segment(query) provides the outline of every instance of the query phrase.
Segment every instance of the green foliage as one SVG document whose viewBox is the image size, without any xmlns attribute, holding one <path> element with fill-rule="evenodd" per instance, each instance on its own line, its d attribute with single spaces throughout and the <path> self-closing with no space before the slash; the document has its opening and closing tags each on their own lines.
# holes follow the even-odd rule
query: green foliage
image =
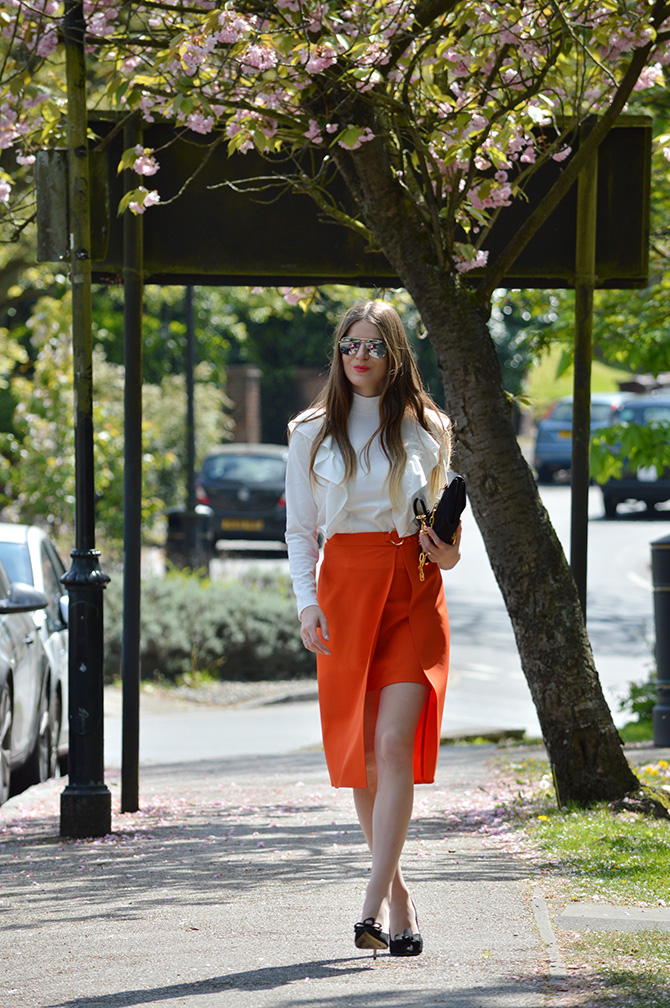
<svg viewBox="0 0 670 1008">
<path fill-rule="evenodd" d="M 35 358 L 31 368 L 14 368 L 7 380 L 16 405 L 12 419 L 13 432 L 0 434 L 0 501 L 6 516 L 17 520 L 47 522 L 55 535 L 74 523 L 74 429 L 73 374 L 70 329 L 70 294 L 61 298 L 43 297 L 38 301 L 28 323 Z M 168 505 L 183 505 L 185 496 L 185 474 L 184 470 L 186 409 L 184 381 L 176 376 L 166 376 L 160 386 L 145 385 L 143 399 L 143 484 L 142 517 L 148 530 Z M 94 353 L 94 394 L 93 411 L 96 511 L 102 537 L 114 541 L 121 540 L 123 518 L 124 368 L 106 361 L 98 349 Z M 227 436 L 222 392 L 208 380 L 211 369 L 203 363 L 196 372 L 197 431 L 200 453 Z M 5 341 L 23 363 L 21 347 L 9 339 Z"/>
<path fill-rule="evenodd" d="M 627 711 L 636 716 L 638 721 L 651 721 L 653 708 L 656 703 L 656 675 L 653 670 L 646 680 L 630 681 L 628 696 L 620 701 L 619 710 Z"/>
<path fill-rule="evenodd" d="M 526 379 L 526 393 L 532 404 L 533 412 L 536 418 L 541 417 L 552 402 L 561 396 L 573 394 L 574 373 L 572 368 L 558 376 L 560 368 L 562 352 L 560 347 L 553 347 L 542 352 L 542 354 L 535 357 Z M 612 368 L 594 359 L 592 366 L 591 386 L 592 392 L 619 392 L 619 382 L 631 376 L 626 372 Z"/>
<path fill-rule="evenodd" d="M 181 677 L 203 672 L 213 677 L 232 680 L 277 680 L 311 676 L 314 672 L 314 656 L 305 651 L 300 639 L 295 604 L 288 577 L 280 576 L 244 581 L 212 582 L 176 572 L 163 579 L 147 579 L 142 587 L 140 658 L 142 678 L 158 678 L 173 681 Z M 122 631 L 122 581 L 112 580 L 106 592 L 105 639 L 105 677 L 108 682 L 120 675 Z"/>
<path fill-rule="evenodd" d="M 625 467 L 634 471 L 644 467 L 655 467 L 659 472 L 670 465 L 670 424 L 666 422 L 660 422 L 648 425 L 641 425 L 629 423 L 617 424 L 598 432 L 593 441 L 591 455 L 591 474 L 598 482 L 604 483 L 611 478 L 620 478 Z"/>
</svg>

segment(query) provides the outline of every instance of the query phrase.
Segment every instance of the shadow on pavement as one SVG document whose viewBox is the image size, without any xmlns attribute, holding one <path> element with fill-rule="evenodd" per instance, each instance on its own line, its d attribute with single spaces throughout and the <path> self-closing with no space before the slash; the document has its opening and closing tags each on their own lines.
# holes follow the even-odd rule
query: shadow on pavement
<svg viewBox="0 0 670 1008">
<path fill-rule="evenodd" d="M 403 963 L 384 954 L 374 967 L 348 959 L 315 961 L 281 967 L 230 974 L 190 983 L 179 984 L 148 990 L 129 991 L 52 1003 L 44 1008 L 129 1008 L 161 1001 L 231 991 L 245 992 L 253 990 L 277 989 L 303 981 L 345 981 L 353 976 L 372 971 L 402 970 Z M 273 1003 L 313 1008 L 423 1008 L 429 1005 L 448 1004 L 450 1008 L 497 1008 L 504 1005 L 528 1004 L 542 1005 L 541 987 L 536 977 L 510 982 L 508 991 L 502 991 L 500 986 L 456 989 L 450 988 L 448 1000 L 436 1001 L 434 988 L 429 990 L 416 983 L 409 989 L 396 986 L 375 987 L 374 991 L 356 993 L 350 989 L 346 992 L 314 998 L 292 998 L 286 1001 L 278 1000 Z M 535 1003 L 525 999 L 528 995 L 538 998 Z"/>
</svg>

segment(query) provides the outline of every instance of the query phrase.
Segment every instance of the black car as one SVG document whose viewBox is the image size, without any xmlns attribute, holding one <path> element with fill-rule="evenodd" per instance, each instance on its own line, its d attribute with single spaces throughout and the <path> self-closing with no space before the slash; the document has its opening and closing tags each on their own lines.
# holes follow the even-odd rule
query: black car
<svg viewBox="0 0 670 1008">
<path fill-rule="evenodd" d="M 658 470 L 657 466 L 641 467 L 635 468 L 625 461 L 621 478 L 612 478 L 602 486 L 604 508 L 606 517 L 611 518 L 615 517 L 618 504 L 628 501 L 639 501 L 645 503 L 649 511 L 653 511 L 657 504 L 670 500 L 670 469 Z M 670 393 L 635 396 L 624 403 L 616 410 L 613 422 L 617 424 L 627 423 L 651 427 L 660 424 L 670 432 Z"/>
<path fill-rule="evenodd" d="M 211 535 L 212 545 L 221 540 L 284 541 L 286 525 L 285 480 L 288 449 L 286 445 L 264 444 L 226 444 L 211 450 L 204 460 L 196 481 L 196 496 L 198 504 L 210 506 L 213 512 Z"/>
<path fill-rule="evenodd" d="M 48 660 L 32 614 L 48 606 L 47 596 L 30 585 L 10 582 L 4 569 L 0 565 L 0 805 L 9 797 L 15 778 L 24 786 L 46 779 L 52 770 L 53 754 L 51 743 L 52 688 L 48 672 Z"/>
</svg>

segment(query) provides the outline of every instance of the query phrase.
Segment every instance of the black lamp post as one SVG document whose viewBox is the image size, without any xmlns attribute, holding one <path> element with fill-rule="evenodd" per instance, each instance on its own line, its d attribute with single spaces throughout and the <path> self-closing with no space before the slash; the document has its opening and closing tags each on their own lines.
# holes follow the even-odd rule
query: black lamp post
<svg viewBox="0 0 670 1008">
<path fill-rule="evenodd" d="M 66 0 L 62 29 L 66 56 L 68 108 L 69 220 L 75 410 L 75 462 L 76 480 L 75 547 L 71 554 L 73 566 L 61 579 L 69 594 L 69 783 L 61 795 L 60 831 L 62 836 L 76 838 L 105 835 L 111 831 L 111 795 L 104 783 L 103 744 L 103 591 L 110 578 L 99 567 L 99 552 L 95 548 L 94 482 L 92 402 L 92 330 L 89 172 L 85 59 L 84 51 L 85 25 L 82 0 Z"/>
<path fill-rule="evenodd" d="M 652 711 L 653 739 L 655 746 L 664 747 L 670 746 L 670 536 L 651 542 L 651 557 L 656 639 L 655 653 L 656 657 L 656 703 Z"/>
</svg>

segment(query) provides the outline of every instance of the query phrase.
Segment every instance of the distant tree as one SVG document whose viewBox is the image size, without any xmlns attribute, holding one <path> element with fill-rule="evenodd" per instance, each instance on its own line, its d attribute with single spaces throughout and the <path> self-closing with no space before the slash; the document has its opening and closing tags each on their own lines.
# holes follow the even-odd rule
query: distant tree
<svg viewBox="0 0 670 1008">
<path fill-rule="evenodd" d="M 70 334 L 70 295 L 56 301 L 48 297 L 39 301 L 29 323 L 34 342 L 35 358 L 28 375 L 23 375 L 12 365 L 26 361 L 25 351 L 5 334 L 3 358 L 8 362 L 10 377 L 6 378 L 16 404 L 12 419 L 13 433 L 0 434 L 0 505 L 4 518 L 48 524 L 55 535 L 72 528 L 75 496 L 74 457 L 73 376 Z M 143 425 L 144 474 L 142 513 L 145 530 L 149 535 L 168 506 L 185 504 L 185 398 L 183 377 L 165 376 L 160 385 L 145 384 Z M 94 426 L 96 474 L 96 510 L 102 536 L 111 548 L 121 540 L 123 528 L 123 399 L 124 371 L 122 366 L 109 363 L 97 349 L 94 362 Z M 200 454 L 227 435 L 222 391 L 207 380 L 211 368 L 206 364 L 200 364 L 196 392 L 198 445 Z"/>
</svg>

